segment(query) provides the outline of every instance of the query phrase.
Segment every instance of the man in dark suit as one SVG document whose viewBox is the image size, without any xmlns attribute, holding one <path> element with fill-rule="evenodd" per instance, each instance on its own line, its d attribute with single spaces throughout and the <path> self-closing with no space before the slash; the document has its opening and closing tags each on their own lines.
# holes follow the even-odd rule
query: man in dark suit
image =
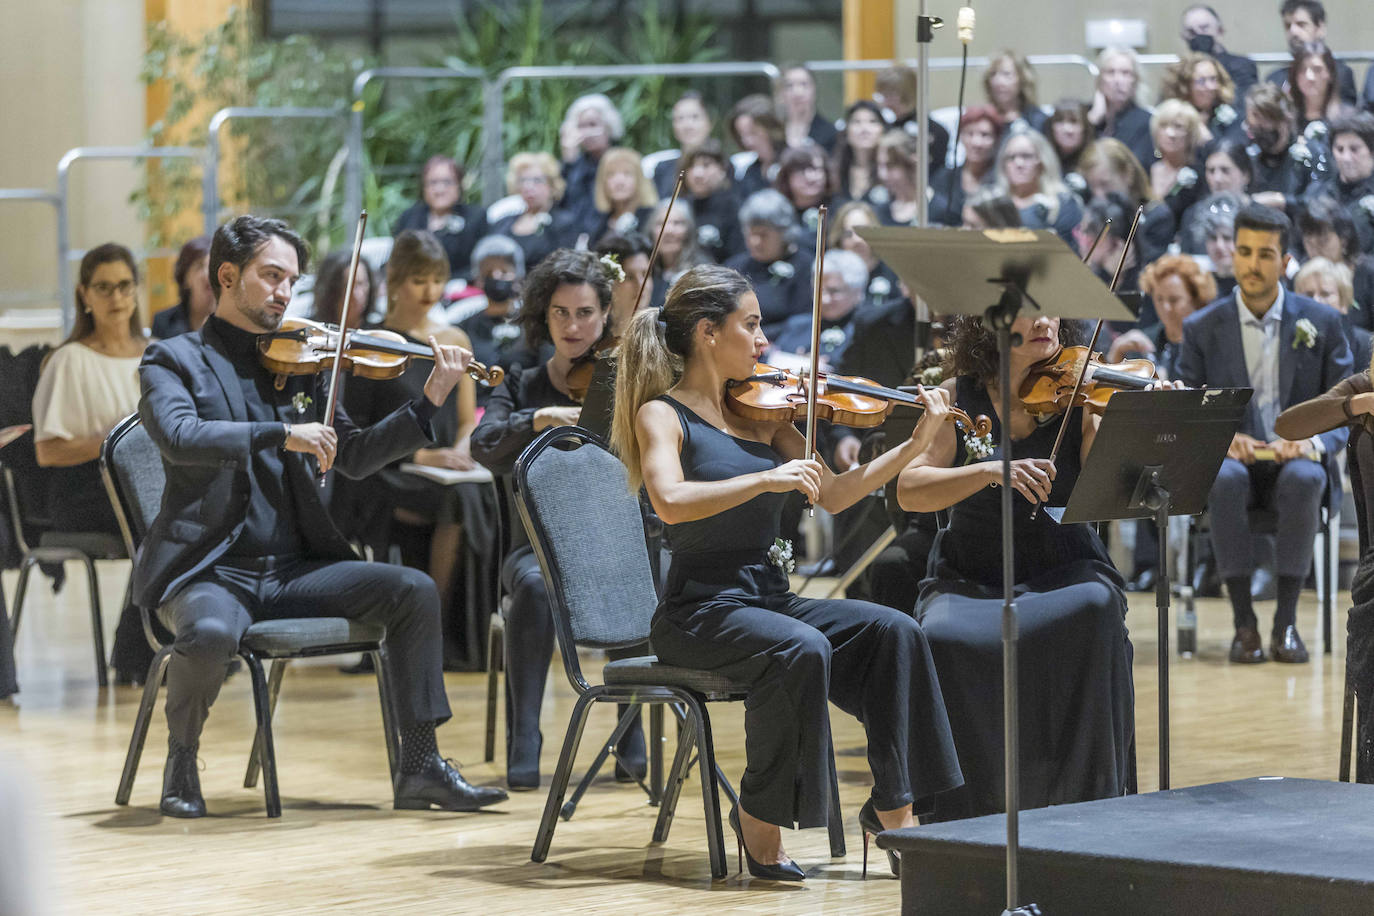
<svg viewBox="0 0 1374 916">
<path fill-rule="evenodd" d="M 1325 7 L 1319 0 L 1283 0 L 1280 11 L 1289 50 L 1296 57 L 1306 45 L 1316 42 L 1326 43 L 1327 29 Z M 1355 106 L 1358 101 L 1353 71 L 1346 63 L 1336 61 L 1339 97 L 1348 105 Z M 1268 74 L 1266 80 L 1280 86 L 1285 93 L 1289 92 L 1289 66 L 1284 66 Z"/>
<path fill-rule="evenodd" d="M 304 242 L 282 222 L 243 215 L 218 229 L 212 241 L 208 266 L 218 307 L 202 329 L 151 345 L 140 367 L 142 421 L 162 454 L 166 480 L 160 512 L 149 530 L 133 569 L 133 601 L 154 609 L 176 636 L 166 678 L 169 746 L 160 810 L 174 817 L 204 816 L 196 759 L 200 731 L 245 629 L 256 620 L 312 616 L 348 617 L 385 624 L 402 746 L 395 807 L 471 810 L 505 799 L 503 790 L 470 786 L 438 753 L 433 729 L 451 716 L 442 679 L 438 594 L 428 575 L 403 567 L 359 562 L 325 510 L 313 469 L 363 477 L 431 442 L 431 420 L 472 357 L 466 350 L 433 344 L 435 364 L 421 396 L 365 430 L 357 428 L 340 407 L 331 426 L 321 422 L 328 393 L 317 375 L 291 376 L 280 389 L 257 355 L 259 335 L 276 331 L 307 256 Z"/>
<path fill-rule="evenodd" d="M 1221 42 L 1225 31 L 1218 13 L 1209 5 L 1195 4 L 1184 10 L 1180 22 L 1182 39 L 1192 51 L 1209 54 L 1216 59 L 1233 79 L 1236 99 L 1244 99 L 1250 87 L 1259 80 L 1255 63 L 1246 57 L 1230 53 Z"/>
<path fill-rule="evenodd" d="M 1209 498 L 1212 544 L 1232 602 L 1235 630 L 1229 658 L 1236 662 L 1261 662 L 1265 656 L 1251 599 L 1250 580 L 1254 567 L 1247 509 L 1269 506 L 1277 513 L 1277 603 L 1270 652 L 1277 661 L 1301 663 L 1309 658 L 1295 624 L 1296 602 L 1310 567 L 1322 500 L 1328 489 L 1340 493 L 1334 459 L 1348 436 L 1344 427 L 1301 442 L 1281 439 L 1274 434 L 1274 421 L 1282 409 L 1319 395 L 1352 373 L 1352 359 L 1338 313 L 1324 305 L 1285 290 L 1280 282 L 1288 257 L 1289 220 L 1281 212 L 1252 203 L 1236 215 L 1233 266 L 1238 288 L 1185 319 L 1178 374 L 1188 387 L 1249 387 L 1255 389 L 1245 417 L 1214 483 Z M 1257 449 L 1272 449 L 1273 460 L 1256 460 Z"/>
</svg>

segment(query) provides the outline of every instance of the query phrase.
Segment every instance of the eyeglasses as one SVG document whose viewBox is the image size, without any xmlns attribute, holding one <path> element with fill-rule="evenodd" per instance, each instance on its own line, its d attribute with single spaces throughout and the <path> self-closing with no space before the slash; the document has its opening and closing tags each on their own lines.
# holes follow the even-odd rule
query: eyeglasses
<svg viewBox="0 0 1374 916">
<path fill-rule="evenodd" d="M 101 282 L 91 284 L 88 289 L 103 298 L 111 298 L 117 294 L 120 298 L 131 296 L 137 288 L 134 280 L 125 280 L 116 284 Z"/>
</svg>

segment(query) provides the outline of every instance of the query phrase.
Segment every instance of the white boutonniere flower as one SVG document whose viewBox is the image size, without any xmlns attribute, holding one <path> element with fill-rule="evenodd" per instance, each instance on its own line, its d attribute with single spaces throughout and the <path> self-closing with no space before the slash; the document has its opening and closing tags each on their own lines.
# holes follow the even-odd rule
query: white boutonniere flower
<svg viewBox="0 0 1374 916">
<path fill-rule="evenodd" d="M 298 415 L 305 413 L 307 408 L 313 403 L 313 399 L 303 392 L 298 392 L 292 396 L 291 402 Z"/>
<path fill-rule="evenodd" d="M 547 212 L 543 212 L 538 215 L 535 220 L 536 226 L 536 232 L 542 232 L 544 228 L 550 225 L 553 220 L 551 213 Z"/>
<path fill-rule="evenodd" d="M 965 465 L 990 457 L 993 453 L 994 449 L 991 433 L 981 436 L 975 435 L 970 432 L 965 432 L 964 440 L 965 448 Z"/>
<path fill-rule="evenodd" d="M 795 269 L 790 262 L 782 260 L 778 260 L 769 265 L 768 272 L 775 283 L 792 278 L 795 274 Z"/>
<path fill-rule="evenodd" d="M 1317 140 L 1324 139 L 1328 133 L 1328 128 L 1325 122 L 1320 120 L 1313 120 L 1307 125 L 1302 135 L 1308 139 Z"/>
<path fill-rule="evenodd" d="M 880 298 L 885 297 L 891 293 L 891 282 L 885 277 L 880 275 L 873 278 L 870 282 L 868 288 L 870 295 Z"/>
<path fill-rule="evenodd" d="M 458 234 L 462 232 L 466 226 L 466 220 L 461 214 L 452 214 L 447 217 L 441 231 L 453 234 Z"/>
<path fill-rule="evenodd" d="M 520 329 L 515 325 L 508 323 L 501 323 L 493 327 L 491 332 L 493 340 L 500 348 L 503 348 L 519 338 L 522 335 Z"/>
<path fill-rule="evenodd" d="M 791 541 L 776 537 L 774 544 L 768 549 L 768 561 L 787 574 L 795 571 L 795 562 L 793 556 L 793 547 Z"/>
<path fill-rule="evenodd" d="M 1364 212 L 1364 214 L 1374 220 L 1374 194 L 1368 195 L 1361 198 L 1358 204 L 1359 208 Z"/>
<path fill-rule="evenodd" d="M 1179 170 L 1176 180 L 1176 184 L 1183 189 L 1191 188 L 1196 184 L 1198 177 L 1197 171 L 1188 165 Z"/>
<path fill-rule="evenodd" d="M 1214 110 L 1214 116 L 1218 123 L 1224 126 L 1229 126 L 1235 122 L 1237 118 L 1237 113 L 1234 107 L 1227 103 L 1223 103 Z"/>
<path fill-rule="evenodd" d="M 847 339 L 847 333 L 843 328 L 837 327 L 832 327 L 822 331 L 820 335 L 820 342 L 822 349 L 828 352 L 844 345 Z"/>
<path fill-rule="evenodd" d="M 1301 344 L 1310 349 L 1314 347 L 1318 338 L 1318 332 L 1316 326 L 1308 319 L 1304 318 L 1298 320 L 1295 324 L 1292 348 L 1297 349 Z"/>
</svg>

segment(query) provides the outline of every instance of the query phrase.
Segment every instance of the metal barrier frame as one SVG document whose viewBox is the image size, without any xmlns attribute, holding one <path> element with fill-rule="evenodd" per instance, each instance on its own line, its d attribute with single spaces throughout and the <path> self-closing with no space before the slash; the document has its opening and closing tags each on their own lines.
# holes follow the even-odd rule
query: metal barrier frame
<svg viewBox="0 0 1374 916">
<path fill-rule="evenodd" d="M 840 73 L 852 71 L 880 71 L 896 66 L 916 67 L 916 58 L 879 60 L 827 60 L 805 61 L 803 65 L 814 73 Z M 1092 60 L 1078 54 L 1047 54 L 1043 55 L 1030 55 L 1026 58 L 1032 66 L 1076 66 L 1084 68 L 1095 80 L 1098 75 L 1098 68 Z M 958 70 L 963 64 L 962 57 L 942 57 L 929 59 L 930 70 Z M 992 59 L 985 56 L 971 57 L 967 61 L 969 67 L 986 67 Z"/>
<path fill-rule="evenodd" d="M 365 105 L 362 96 L 369 83 L 378 79 L 419 79 L 440 80 L 475 79 L 483 82 L 484 99 L 486 90 L 486 72 L 476 68 L 381 67 L 364 70 L 355 77 L 352 87 L 352 101 L 349 113 L 350 121 L 347 133 L 348 152 L 346 157 L 345 208 L 347 213 L 356 214 L 362 211 L 364 198 L 362 167 L 364 156 L 364 121 Z"/>
<path fill-rule="evenodd" d="M 192 147 L 91 146 L 73 148 L 63 155 L 57 167 L 57 202 L 58 214 L 57 237 L 59 305 L 61 310 L 63 335 L 70 332 L 74 319 L 74 287 L 70 271 L 71 262 L 85 255 L 85 250 L 72 250 L 70 241 L 68 178 L 72 165 L 81 160 L 138 160 L 154 158 L 186 158 L 203 161 L 203 151 Z"/>
<path fill-rule="evenodd" d="M 50 204 L 57 212 L 60 221 L 61 200 L 57 194 L 40 188 L 0 188 L 0 201 L 41 202 Z M 60 303 L 62 294 L 59 290 L 47 292 L 23 290 L 12 293 L 0 291 L 0 308 L 16 305 L 53 301 L 55 299 Z"/>
<path fill-rule="evenodd" d="M 346 112 L 340 109 L 284 106 L 278 108 L 262 107 L 231 106 L 218 110 L 209 121 L 206 152 L 202 180 L 202 203 L 205 235 L 212 235 L 218 227 L 220 206 L 217 182 L 219 170 L 220 148 L 219 134 L 224 124 L 231 120 L 288 118 L 295 119 L 339 120 L 347 130 L 348 124 L 344 120 Z"/>
</svg>

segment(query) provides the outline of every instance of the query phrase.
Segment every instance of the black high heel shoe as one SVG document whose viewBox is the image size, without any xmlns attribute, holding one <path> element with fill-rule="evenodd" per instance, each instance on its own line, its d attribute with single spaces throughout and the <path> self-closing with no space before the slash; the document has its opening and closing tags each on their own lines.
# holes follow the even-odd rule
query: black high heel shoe
<svg viewBox="0 0 1374 916">
<path fill-rule="evenodd" d="M 731 809 L 728 821 L 737 838 L 737 865 L 740 871 L 744 870 L 740 859 L 747 859 L 748 869 L 751 876 L 756 878 L 781 881 L 804 881 L 805 873 L 793 860 L 786 863 L 764 864 L 756 861 L 745 845 L 737 807 Z"/>
<path fill-rule="evenodd" d="M 863 868 L 862 874 L 866 879 L 866 873 L 870 838 L 886 830 L 879 819 L 871 799 L 868 799 L 861 808 L 858 816 L 864 839 Z M 900 854 L 893 850 L 884 850 L 888 859 L 889 866 L 894 876 L 900 877 Z"/>
</svg>

